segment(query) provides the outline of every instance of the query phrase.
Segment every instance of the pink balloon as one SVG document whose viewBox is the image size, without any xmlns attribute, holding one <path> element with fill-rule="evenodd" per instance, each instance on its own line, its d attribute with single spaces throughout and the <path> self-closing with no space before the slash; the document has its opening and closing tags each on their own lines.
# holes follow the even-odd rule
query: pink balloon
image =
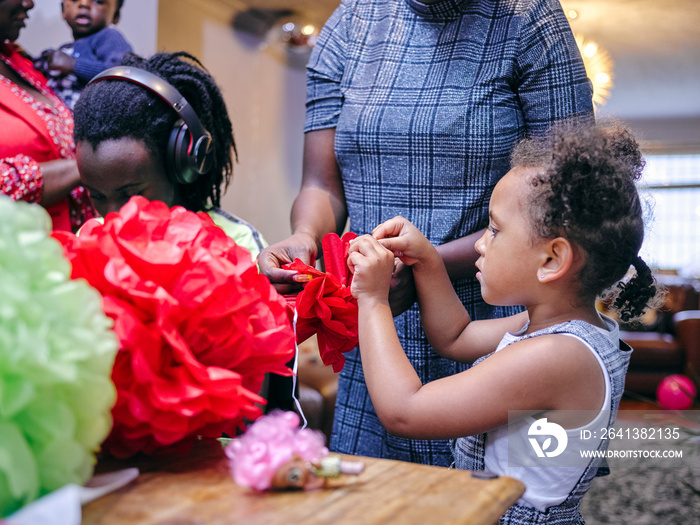
<svg viewBox="0 0 700 525">
<path fill-rule="evenodd" d="M 684 410 L 690 408 L 693 404 L 697 392 L 693 381 L 687 376 L 678 374 L 674 374 L 666 377 L 661 381 L 657 389 L 657 402 L 664 408 L 672 410 Z"/>
</svg>

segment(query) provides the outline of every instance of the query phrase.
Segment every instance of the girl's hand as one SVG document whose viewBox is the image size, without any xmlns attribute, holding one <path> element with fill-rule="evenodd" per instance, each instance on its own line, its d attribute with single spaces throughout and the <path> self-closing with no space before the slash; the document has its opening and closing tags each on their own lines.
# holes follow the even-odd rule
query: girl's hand
<svg viewBox="0 0 700 525">
<path fill-rule="evenodd" d="M 372 233 L 372 236 L 379 241 L 381 245 L 388 249 L 406 265 L 411 266 L 419 265 L 432 259 L 441 258 L 435 248 L 430 242 L 412 223 L 403 217 L 397 216 L 377 226 Z"/>
<path fill-rule="evenodd" d="M 393 253 L 385 248 L 375 239 L 367 234 L 351 241 L 347 262 L 350 269 L 353 273 L 351 288 L 352 296 L 359 300 L 370 298 L 375 298 L 388 303 L 389 290 L 395 261 Z"/>
</svg>

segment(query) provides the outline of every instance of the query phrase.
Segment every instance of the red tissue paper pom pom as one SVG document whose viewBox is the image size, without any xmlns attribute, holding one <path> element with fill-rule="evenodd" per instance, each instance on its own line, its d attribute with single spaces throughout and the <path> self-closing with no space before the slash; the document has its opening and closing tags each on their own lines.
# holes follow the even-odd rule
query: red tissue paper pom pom
<svg viewBox="0 0 700 525">
<path fill-rule="evenodd" d="M 345 364 L 344 354 L 358 345 L 358 311 L 357 302 L 352 296 L 350 289 L 352 276 L 347 264 L 349 242 L 358 235 L 348 231 L 342 238 L 333 233 L 325 235 L 322 241 L 324 262 L 327 272 L 321 272 L 297 259 L 293 263 L 284 265 L 284 269 L 293 270 L 311 277 L 302 290 L 295 298 L 288 298 L 291 307 L 296 308 L 298 318 L 296 328 L 298 344 L 317 333 L 320 356 L 326 366 L 332 365 L 334 372 L 339 372 Z"/>
<path fill-rule="evenodd" d="M 233 435 L 244 426 L 244 418 L 254 419 L 261 415 L 261 409 L 254 404 L 265 402 L 258 394 L 266 372 L 292 375 L 286 364 L 294 355 L 294 336 L 285 301 L 259 273 L 247 250 L 238 246 L 204 213 L 193 213 L 178 206 L 171 209 L 161 202 L 134 197 L 118 212 L 107 214 L 103 225 L 94 220 L 87 223 L 78 236 L 65 232 L 54 232 L 72 266 L 72 277 L 85 279 L 103 295 L 105 313 L 112 318 L 120 344 L 112 374 L 117 390 L 117 401 L 112 411 L 114 426 L 102 449 L 118 457 L 187 447 L 197 436 L 220 437 L 223 432 Z"/>
</svg>

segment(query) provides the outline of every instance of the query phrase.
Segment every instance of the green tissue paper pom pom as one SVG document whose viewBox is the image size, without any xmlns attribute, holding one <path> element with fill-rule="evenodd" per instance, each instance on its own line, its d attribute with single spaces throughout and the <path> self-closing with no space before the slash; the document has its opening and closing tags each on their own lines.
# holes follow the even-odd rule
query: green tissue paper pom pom
<svg viewBox="0 0 700 525">
<path fill-rule="evenodd" d="M 6 516 L 35 499 L 68 483 L 84 484 L 92 474 L 96 452 L 111 429 L 110 411 L 116 399 L 116 392 L 110 376 L 118 346 L 111 321 L 102 311 L 100 294 L 84 281 L 70 279 L 70 265 L 64 257 L 61 245 L 49 236 L 51 225 L 49 216 L 41 206 L 18 202 L 0 195 L 0 517 Z"/>
</svg>

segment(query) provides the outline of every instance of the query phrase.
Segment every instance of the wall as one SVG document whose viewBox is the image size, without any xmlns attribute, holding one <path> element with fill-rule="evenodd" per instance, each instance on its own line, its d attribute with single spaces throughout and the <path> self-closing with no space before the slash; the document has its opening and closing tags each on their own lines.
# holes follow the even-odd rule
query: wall
<svg viewBox="0 0 700 525">
<path fill-rule="evenodd" d="M 598 118 L 621 118 L 632 127 L 643 142 L 646 152 L 700 153 L 700 99 L 697 95 L 700 84 L 700 3 L 696 0 L 676 0 L 664 3 L 657 0 L 560 0 L 565 9 L 574 8 L 579 15 L 569 22 L 574 32 L 594 41 L 607 51 L 614 64 L 613 70 L 614 84 L 607 104 L 599 108 Z"/>
<path fill-rule="evenodd" d="M 290 67 L 275 49 L 260 50 L 252 40 L 245 41 L 230 27 L 235 10 L 230 1 L 208 0 L 168 0 L 161 2 L 159 13 L 158 50 L 171 52 L 185 50 L 198 57 L 213 76 L 222 90 L 233 126 L 239 161 L 234 167 L 233 180 L 223 200 L 222 206 L 256 226 L 271 244 L 290 235 L 289 216 L 292 202 L 298 191 L 301 178 L 305 89 L 305 70 L 301 67 Z"/>
</svg>

